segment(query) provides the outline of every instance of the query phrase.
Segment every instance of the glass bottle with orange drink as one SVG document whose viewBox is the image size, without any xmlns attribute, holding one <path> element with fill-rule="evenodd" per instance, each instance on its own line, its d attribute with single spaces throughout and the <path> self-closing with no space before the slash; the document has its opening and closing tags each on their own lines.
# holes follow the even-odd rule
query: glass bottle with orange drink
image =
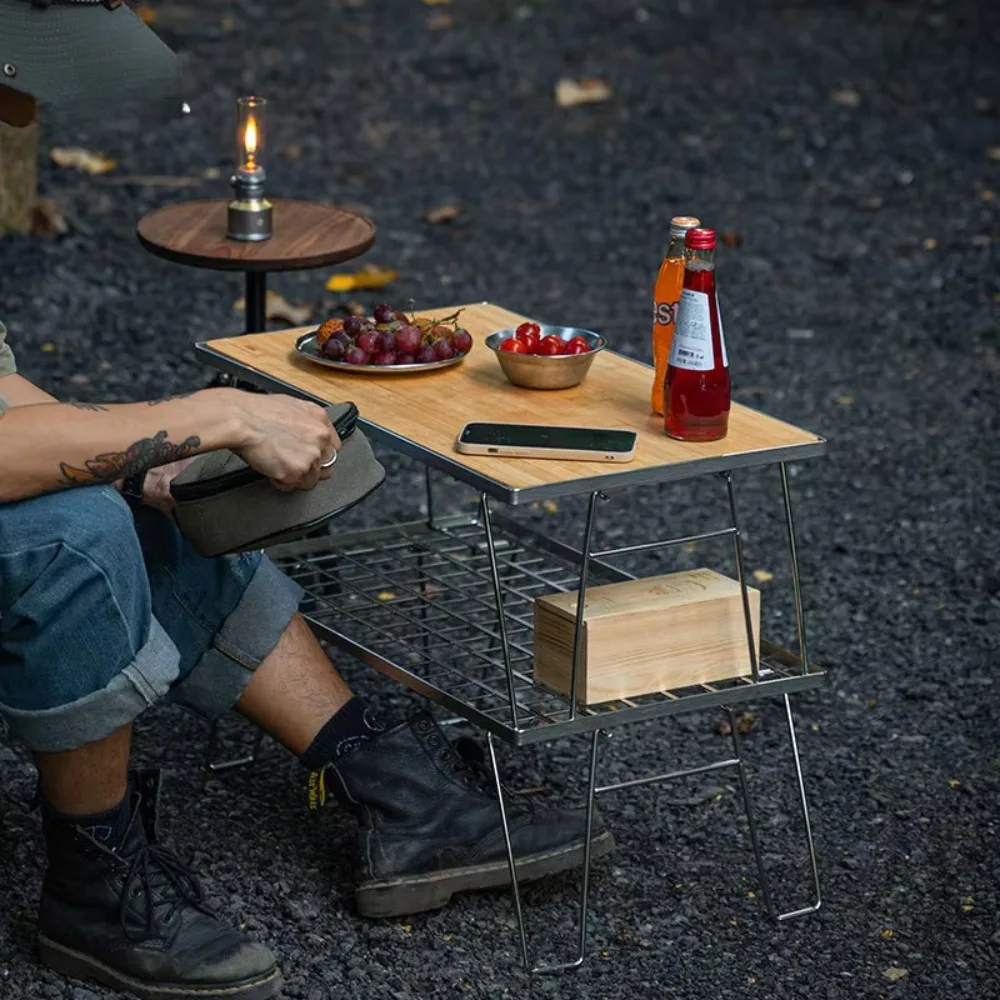
<svg viewBox="0 0 1000 1000">
<path fill-rule="evenodd" d="M 685 266 L 685 239 L 687 231 L 700 225 L 700 221 L 693 217 L 676 216 L 671 220 L 668 247 L 658 273 L 655 285 L 652 336 L 652 343 L 655 373 L 651 390 L 651 407 L 653 414 L 664 416 L 664 403 L 665 381 L 676 317 L 676 310 L 681 295 Z"/>
</svg>

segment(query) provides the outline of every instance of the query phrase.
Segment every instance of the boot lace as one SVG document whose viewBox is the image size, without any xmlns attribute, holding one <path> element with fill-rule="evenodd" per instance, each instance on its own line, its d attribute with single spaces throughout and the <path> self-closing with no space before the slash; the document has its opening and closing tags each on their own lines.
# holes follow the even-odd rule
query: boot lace
<svg viewBox="0 0 1000 1000">
<path fill-rule="evenodd" d="M 165 923 L 170 921 L 177 910 L 187 904 L 210 916 L 212 912 L 204 901 L 202 890 L 191 870 L 169 850 L 153 843 L 147 843 L 133 855 L 122 889 L 119 915 L 122 933 L 133 942 L 157 937 L 154 923 L 159 915 Z M 136 929 L 128 916 L 136 910 L 141 912 L 145 928 L 141 931 Z M 164 914 L 157 912 L 169 905 L 168 911 Z"/>
</svg>

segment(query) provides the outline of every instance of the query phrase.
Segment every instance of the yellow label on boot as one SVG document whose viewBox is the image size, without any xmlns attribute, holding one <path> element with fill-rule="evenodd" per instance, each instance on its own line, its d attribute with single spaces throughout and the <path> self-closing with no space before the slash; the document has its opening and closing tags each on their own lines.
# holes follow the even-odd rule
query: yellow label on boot
<svg viewBox="0 0 1000 1000">
<path fill-rule="evenodd" d="M 315 811 L 323 807 L 326 801 L 325 774 L 326 769 L 310 773 L 308 781 L 308 806 L 311 811 Z"/>
</svg>

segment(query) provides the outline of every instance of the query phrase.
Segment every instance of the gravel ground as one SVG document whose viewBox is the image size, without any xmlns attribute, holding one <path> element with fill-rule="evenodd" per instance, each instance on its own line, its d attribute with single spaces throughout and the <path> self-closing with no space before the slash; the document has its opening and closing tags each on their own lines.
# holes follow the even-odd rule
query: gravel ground
<svg viewBox="0 0 1000 1000">
<path fill-rule="evenodd" d="M 604 331 L 622 351 L 646 360 L 651 282 L 671 214 L 688 211 L 741 237 L 719 253 L 719 277 L 737 398 L 829 437 L 830 457 L 793 469 L 814 658 L 831 668 L 830 686 L 795 702 L 826 897 L 820 914 L 778 927 L 766 920 L 737 792 L 729 778 L 694 780 L 621 794 L 602 802 L 620 848 L 595 874 L 591 962 L 578 973 L 533 982 L 539 997 L 983 998 L 1000 996 L 997 841 L 1000 596 L 997 426 L 1000 295 L 996 253 L 1000 131 L 1000 9 L 972 0 L 945 2 L 671 0 L 458 0 L 446 7 L 405 0 L 203 0 L 198 9 L 156 3 L 161 30 L 182 53 L 200 97 L 199 117 L 154 135 L 135 121 L 110 122 L 99 134 L 47 136 L 48 143 L 82 142 L 119 160 L 118 175 L 187 175 L 228 166 L 231 98 L 253 87 L 273 98 L 273 190 L 363 207 L 380 226 L 372 261 L 401 271 L 390 298 L 425 305 L 489 299 L 541 317 Z M 138 754 L 171 770 L 164 821 L 174 846 L 195 858 L 221 911 L 248 926 L 281 955 L 289 998 L 524 996 L 509 901 L 503 893 L 459 899 L 449 909 L 405 922 L 363 923 L 350 913 L 350 821 L 337 811 L 308 816 L 299 766 L 272 743 L 260 765 L 199 791 L 202 724 L 170 708 L 143 718 Z M 125 400 L 185 389 L 204 379 L 187 351 L 192 339 L 239 328 L 237 279 L 151 260 L 134 241 L 134 221 L 147 210 L 178 197 L 222 192 L 217 180 L 186 192 L 118 184 L 45 168 L 43 192 L 60 200 L 72 228 L 66 237 L 0 240 L 1 305 L 24 371 L 65 398 Z M 0 997 L 94 1000 L 107 994 L 56 978 L 35 964 L 34 921 L 42 855 L 37 819 L 23 810 L 32 777 L 18 755 L 0 745 Z M 747 744 L 769 862 L 784 909 L 808 903 L 808 877 L 780 705 L 760 705 Z M 740 476 L 750 566 L 775 574 L 763 588 L 768 633 L 786 639 L 791 615 L 775 472 Z M 711 759 L 727 752 L 711 713 L 615 736 L 604 757 L 609 778 Z M 604 538 L 641 537 L 658 529 L 696 530 L 722 509 L 716 485 L 690 484 L 612 505 Z M 506 755 L 512 783 L 560 800 L 580 797 L 582 744 Z M 567 876 L 527 893 L 533 944 L 541 954 L 570 955 L 576 882 Z M 391 458 L 392 483 L 355 520 L 380 523 L 405 514 L 417 470 Z M 602 76 L 615 90 L 608 102 L 561 111 L 551 97 L 561 76 Z M 390 683 L 345 663 L 347 675 L 391 718 L 412 703 Z M 275 283 L 291 302 L 323 301 L 322 272 Z M 525 513 L 551 531 L 574 530 L 579 505 Z M 422 213 L 446 202 L 463 207 L 456 222 L 431 227 Z M 725 552 L 705 550 L 681 558 L 725 568 Z M 444 12 L 453 26 L 428 28 Z"/>
</svg>

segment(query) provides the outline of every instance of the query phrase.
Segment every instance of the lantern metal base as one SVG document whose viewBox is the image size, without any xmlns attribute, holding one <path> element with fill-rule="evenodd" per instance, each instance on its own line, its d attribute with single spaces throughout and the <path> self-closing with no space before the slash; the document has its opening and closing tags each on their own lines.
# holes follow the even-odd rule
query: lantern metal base
<svg viewBox="0 0 1000 1000">
<path fill-rule="evenodd" d="M 273 208 L 270 202 L 265 199 L 254 199 L 247 201 L 235 200 L 228 205 L 228 238 L 245 242 L 259 242 L 269 239 L 273 232 Z"/>
</svg>

